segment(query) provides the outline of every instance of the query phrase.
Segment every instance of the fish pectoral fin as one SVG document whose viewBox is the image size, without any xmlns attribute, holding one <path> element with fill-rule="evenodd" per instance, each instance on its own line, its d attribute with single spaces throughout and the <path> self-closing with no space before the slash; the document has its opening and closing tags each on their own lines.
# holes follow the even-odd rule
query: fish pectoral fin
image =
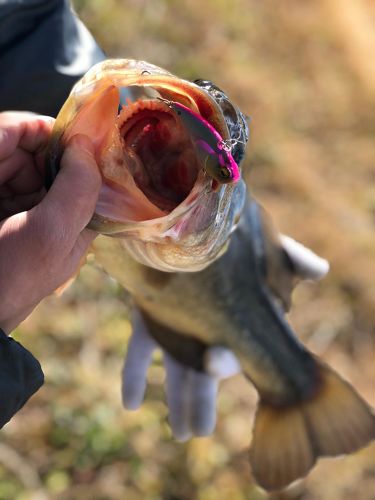
<svg viewBox="0 0 375 500">
<path fill-rule="evenodd" d="M 256 481 L 267 490 L 276 490 L 284 488 L 294 481 L 305 476 L 320 456 L 334 456 L 353 452 L 365 446 L 375 438 L 375 418 L 367 404 L 352 387 L 327 366 L 320 364 L 321 382 L 319 389 L 312 398 L 289 407 L 275 407 L 264 401 L 260 401 L 255 420 L 253 439 L 250 451 L 250 460 Z"/>
</svg>

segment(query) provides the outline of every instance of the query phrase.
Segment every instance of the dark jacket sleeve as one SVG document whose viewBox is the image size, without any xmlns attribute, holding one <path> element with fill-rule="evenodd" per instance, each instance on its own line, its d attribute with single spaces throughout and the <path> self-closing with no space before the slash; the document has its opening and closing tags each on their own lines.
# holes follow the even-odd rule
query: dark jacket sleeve
<svg viewBox="0 0 375 500">
<path fill-rule="evenodd" d="M 56 116 L 74 84 L 91 66 L 105 58 L 104 54 L 83 24 L 72 11 L 68 0 L 0 0 L 0 110 L 27 110 L 52 116 Z"/>
<path fill-rule="evenodd" d="M 28 400 L 43 384 L 44 380 L 44 375 L 39 363 L 29 351 L 16 341 L 8 336 L 0 329 L 0 428 L 4 426 L 12 417 L 18 411 L 19 411 Z"/>
</svg>

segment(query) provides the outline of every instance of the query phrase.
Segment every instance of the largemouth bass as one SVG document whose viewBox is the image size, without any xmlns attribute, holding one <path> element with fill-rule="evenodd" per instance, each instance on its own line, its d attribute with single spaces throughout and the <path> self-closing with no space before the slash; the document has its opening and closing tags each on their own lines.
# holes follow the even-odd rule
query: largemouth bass
<svg viewBox="0 0 375 500">
<path fill-rule="evenodd" d="M 247 194 L 243 180 L 223 184 L 205 168 L 205 162 L 198 148 L 200 138 L 194 127 L 194 119 L 202 126 L 202 140 L 207 144 L 216 131 L 220 140 L 204 152 L 214 155 L 217 144 L 226 145 L 236 165 L 240 166 L 248 136 L 246 120 L 220 89 L 203 80 L 192 83 L 180 79 L 161 69 L 144 62 L 117 60 L 98 64 L 76 85 L 58 117 L 48 154 L 47 167 L 52 179 L 56 174 L 65 141 L 77 133 L 85 133 L 95 142 L 97 160 L 103 174 L 103 188 L 90 226 L 104 234 L 95 240 L 93 248 L 96 259 L 108 273 L 129 291 L 142 314 L 152 336 L 179 361 L 198 370 L 206 369 L 209 363 L 207 346 L 223 346 L 233 351 L 240 361 L 243 372 L 259 392 L 250 457 L 254 477 L 260 485 L 269 490 L 279 489 L 306 475 L 319 457 L 354 452 L 375 438 L 375 419 L 370 408 L 354 389 L 300 343 L 285 319 L 292 289 L 298 279 L 319 274 L 316 268 L 307 266 L 285 239 L 279 236 L 261 207 Z M 183 109 L 186 115 L 179 116 L 174 109 Z M 210 158 L 215 173 L 215 158 Z"/>
</svg>

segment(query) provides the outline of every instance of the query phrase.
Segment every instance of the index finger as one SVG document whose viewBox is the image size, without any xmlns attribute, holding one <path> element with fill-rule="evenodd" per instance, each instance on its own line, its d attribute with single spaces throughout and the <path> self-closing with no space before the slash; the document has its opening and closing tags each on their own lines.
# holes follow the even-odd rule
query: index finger
<svg viewBox="0 0 375 500">
<path fill-rule="evenodd" d="M 37 153 L 46 145 L 50 136 L 54 122 L 54 118 L 35 114 L 27 112 L 9 112 L 0 113 L 0 161 L 5 159 L 12 155 L 18 147 L 30 153 Z"/>
</svg>

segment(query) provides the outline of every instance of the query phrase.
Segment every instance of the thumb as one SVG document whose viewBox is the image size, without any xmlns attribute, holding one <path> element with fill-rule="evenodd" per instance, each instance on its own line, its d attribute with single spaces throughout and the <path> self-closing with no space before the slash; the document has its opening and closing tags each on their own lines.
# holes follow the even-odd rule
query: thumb
<svg viewBox="0 0 375 500">
<path fill-rule="evenodd" d="M 101 176 L 94 155 L 94 147 L 91 141 L 87 136 L 80 134 L 74 136 L 69 140 L 61 160 L 61 168 L 51 188 L 39 206 L 42 216 L 44 215 L 51 224 L 52 231 L 58 231 L 63 234 L 75 237 L 86 227 L 93 214 L 101 185 Z"/>
</svg>

